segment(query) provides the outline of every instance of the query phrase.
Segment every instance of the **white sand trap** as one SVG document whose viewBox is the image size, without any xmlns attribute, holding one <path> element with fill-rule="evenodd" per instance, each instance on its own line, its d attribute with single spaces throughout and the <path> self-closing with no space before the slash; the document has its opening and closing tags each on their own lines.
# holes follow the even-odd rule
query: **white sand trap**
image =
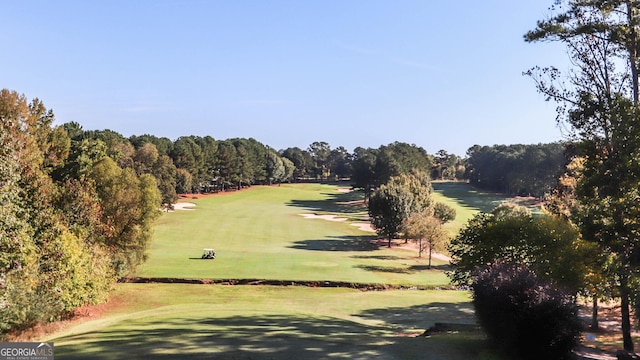
<svg viewBox="0 0 640 360">
<path fill-rule="evenodd" d="M 174 204 L 173 203 L 174 210 L 194 210 L 196 209 L 192 209 L 196 206 L 196 204 L 188 202 L 179 202 Z"/>
<path fill-rule="evenodd" d="M 338 221 L 338 222 L 348 220 L 345 218 L 340 218 L 335 215 L 328 215 L 306 214 L 299 214 L 299 215 L 304 217 L 307 219 L 322 219 L 330 221 Z"/>
<path fill-rule="evenodd" d="M 359 230 L 369 232 L 375 232 L 375 231 L 372 226 L 371 223 L 367 222 L 356 222 L 349 225 L 357 227 Z"/>
<path fill-rule="evenodd" d="M 298 214 L 302 216 L 307 219 L 322 219 L 330 221 L 339 221 L 339 222 L 348 220 L 345 218 L 341 218 L 334 215 L 326 214 L 328 215 L 306 214 Z M 371 224 L 367 222 L 357 222 L 349 224 L 352 226 L 356 226 L 359 230 L 369 232 L 375 232 Z"/>
<path fill-rule="evenodd" d="M 352 189 L 348 188 L 338 188 L 337 191 L 340 192 L 344 193 L 348 193 L 352 191 Z"/>
</svg>

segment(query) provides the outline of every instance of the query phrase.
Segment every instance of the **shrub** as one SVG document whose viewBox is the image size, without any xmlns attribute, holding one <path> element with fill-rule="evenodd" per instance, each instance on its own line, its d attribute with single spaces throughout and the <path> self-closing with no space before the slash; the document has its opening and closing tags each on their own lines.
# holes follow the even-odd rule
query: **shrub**
<svg viewBox="0 0 640 360">
<path fill-rule="evenodd" d="M 578 343 L 581 325 L 577 315 L 578 308 L 572 297 L 554 287 L 551 283 L 542 280 L 533 272 L 525 266 L 506 263 L 498 263 L 491 266 L 478 269 L 472 278 L 473 302 L 479 322 L 490 338 L 499 348 L 510 355 L 525 359 L 567 359 L 572 357 L 571 351 Z"/>
</svg>

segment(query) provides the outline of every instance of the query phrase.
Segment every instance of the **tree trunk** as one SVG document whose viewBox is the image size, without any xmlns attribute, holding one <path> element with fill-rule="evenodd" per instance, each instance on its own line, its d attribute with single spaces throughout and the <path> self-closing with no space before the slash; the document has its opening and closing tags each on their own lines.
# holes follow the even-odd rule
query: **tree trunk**
<svg viewBox="0 0 640 360">
<path fill-rule="evenodd" d="M 622 327 L 623 339 L 623 344 L 624 350 L 632 352 L 634 351 L 634 345 L 631 336 L 630 312 L 629 295 L 629 291 L 626 279 L 621 280 L 620 286 L 621 306 Z"/>
<path fill-rule="evenodd" d="M 429 251 L 428 264 L 428 269 L 431 269 L 432 265 L 431 263 L 432 257 L 432 247 L 430 243 L 429 247 Z"/>
<path fill-rule="evenodd" d="M 592 316 L 590 328 L 592 330 L 598 330 L 599 328 L 598 315 L 598 300 L 597 296 L 594 296 L 593 300 L 592 311 Z"/>
<path fill-rule="evenodd" d="M 389 237 L 388 242 L 388 248 L 391 248 L 392 237 Z"/>
<path fill-rule="evenodd" d="M 423 257 L 422 256 L 422 250 L 423 252 L 422 243 L 422 238 L 420 238 L 419 241 L 419 258 Z"/>
<path fill-rule="evenodd" d="M 637 62 L 638 58 L 637 47 L 637 35 L 635 30 L 634 21 L 634 14 L 633 14 L 635 6 L 631 4 L 631 1 L 626 1 L 627 13 L 627 23 L 629 27 L 631 34 L 630 38 L 631 42 L 628 46 L 629 60 L 629 64 L 631 73 L 632 81 L 632 89 L 633 103 L 638 105 L 640 98 L 639 90 L 638 71 L 638 67 Z"/>
</svg>

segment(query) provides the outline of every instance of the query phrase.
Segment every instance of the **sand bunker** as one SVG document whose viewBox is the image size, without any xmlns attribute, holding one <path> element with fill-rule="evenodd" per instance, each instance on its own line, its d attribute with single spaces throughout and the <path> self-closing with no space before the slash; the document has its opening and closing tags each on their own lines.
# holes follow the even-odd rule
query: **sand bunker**
<svg viewBox="0 0 640 360">
<path fill-rule="evenodd" d="M 364 231 L 371 232 L 375 232 L 371 223 L 367 222 L 356 222 L 349 225 L 357 227 L 359 230 Z"/>
<path fill-rule="evenodd" d="M 335 215 L 331 215 L 329 214 L 325 215 L 309 214 L 299 214 L 299 215 L 304 217 L 307 219 L 322 219 L 330 221 L 345 221 L 348 219 L 344 218 L 340 218 Z"/>
<path fill-rule="evenodd" d="M 337 222 L 347 221 L 347 219 L 339 217 L 335 215 L 328 214 L 322 215 L 315 214 L 298 214 L 302 216 L 307 219 L 322 219 L 330 221 L 339 221 Z M 371 224 L 367 222 L 356 222 L 349 225 L 353 226 L 357 226 L 359 230 L 364 231 L 371 232 L 375 232 Z"/>
<path fill-rule="evenodd" d="M 179 202 L 174 204 L 173 203 L 174 210 L 195 210 L 192 208 L 196 206 L 196 204 L 188 202 Z"/>
</svg>

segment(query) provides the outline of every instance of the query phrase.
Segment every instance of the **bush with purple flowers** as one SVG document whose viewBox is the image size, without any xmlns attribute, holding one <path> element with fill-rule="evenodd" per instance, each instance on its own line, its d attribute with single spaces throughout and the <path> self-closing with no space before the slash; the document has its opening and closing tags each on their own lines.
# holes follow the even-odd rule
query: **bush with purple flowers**
<svg viewBox="0 0 640 360">
<path fill-rule="evenodd" d="M 577 316 L 578 308 L 572 296 L 558 289 L 552 284 L 541 279 L 526 266 L 501 262 L 477 270 L 472 278 L 473 302 L 478 320 L 492 342 L 507 354 L 523 359 L 569 359 L 572 355 L 572 349 L 578 344 L 581 328 L 581 324 Z"/>
</svg>

